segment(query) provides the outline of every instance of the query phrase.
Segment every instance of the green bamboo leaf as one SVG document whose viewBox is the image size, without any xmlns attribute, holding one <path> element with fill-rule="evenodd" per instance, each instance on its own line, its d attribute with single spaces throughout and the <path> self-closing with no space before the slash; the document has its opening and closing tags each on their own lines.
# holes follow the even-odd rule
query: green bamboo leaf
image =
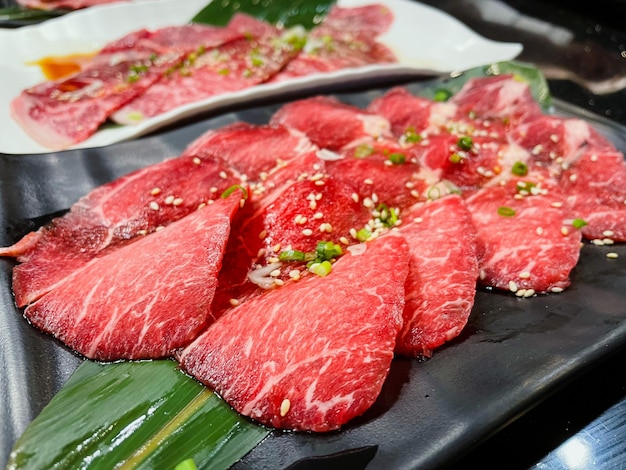
<svg viewBox="0 0 626 470">
<path fill-rule="evenodd" d="M 447 79 L 443 82 L 431 87 L 426 88 L 419 94 L 430 99 L 435 99 L 437 94 L 445 93 L 452 95 L 459 91 L 468 80 L 475 77 L 482 77 L 494 75 L 513 74 L 517 79 L 525 81 L 529 84 L 533 98 L 537 101 L 544 111 L 548 111 L 551 106 L 551 97 L 547 81 L 539 69 L 533 65 L 518 61 L 507 61 L 495 63 L 490 65 L 478 67 L 468 70 Z"/>
<path fill-rule="evenodd" d="M 38 22 L 61 16 L 69 12 L 66 10 L 46 10 L 26 8 L 18 6 L 11 6 L 13 7 L 0 8 L 0 21 L 3 22 L 17 21 L 24 22 Z"/>
<path fill-rule="evenodd" d="M 193 23 L 201 23 L 219 26 L 227 25 L 234 13 L 241 12 L 276 25 L 280 25 L 288 28 L 301 24 L 305 29 L 309 30 L 322 21 L 337 0 L 214 0 L 192 18 Z"/>
<path fill-rule="evenodd" d="M 168 360 L 103 364 L 87 361 L 80 366 L 60 391 L 33 421 L 15 444 L 6 469 L 67 469 L 72 468 L 91 469 L 114 468 L 127 469 L 174 468 L 183 461 L 191 460 L 198 468 L 227 469 L 257 445 L 269 432 L 267 428 L 254 424 L 233 410 L 215 394 L 179 370 L 176 362 Z"/>
</svg>

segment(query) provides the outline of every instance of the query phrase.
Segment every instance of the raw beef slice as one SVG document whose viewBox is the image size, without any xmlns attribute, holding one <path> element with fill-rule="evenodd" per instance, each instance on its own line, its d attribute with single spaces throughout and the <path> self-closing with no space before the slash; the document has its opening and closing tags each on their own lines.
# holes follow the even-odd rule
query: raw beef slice
<svg viewBox="0 0 626 470">
<path fill-rule="evenodd" d="M 184 347 L 194 339 L 209 321 L 209 309 L 215 290 L 222 257 L 229 234 L 231 214 L 239 207 L 241 192 L 236 192 L 227 199 L 220 200 L 203 208 L 131 245 L 126 246 L 77 270 L 54 289 L 26 308 L 24 314 L 31 323 L 46 332 L 50 333 L 69 347 L 88 358 L 105 361 L 124 359 L 150 359 L 167 357 L 177 348 Z"/>
<path fill-rule="evenodd" d="M 409 275 L 407 280 L 403 327 L 398 336 L 396 353 L 413 357 L 421 355 L 429 357 L 434 349 L 458 336 L 467 323 L 474 301 L 478 276 L 478 262 L 476 252 L 476 235 L 470 213 L 459 195 L 451 195 L 426 203 L 418 203 L 404 214 L 400 232 L 408 242 L 410 250 Z"/>
<path fill-rule="evenodd" d="M 68 213 L 25 237 L 12 247 L 0 248 L 0 256 L 14 256 L 20 264 L 13 271 L 13 288 L 17 304 L 21 307 L 33 301 L 51 289 L 66 276 L 92 259 L 136 240 L 190 213 L 200 206 L 220 196 L 224 190 L 240 182 L 224 164 L 213 159 L 186 156 L 171 159 L 140 169 L 97 188 L 76 202 Z"/>
<path fill-rule="evenodd" d="M 212 388 L 240 413 L 267 425 L 279 428 L 322 432 L 336 429 L 368 409 L 377 398 L 390 367 L 396 336 L 402 323 L 402 310 L 404 303 L 404 285 L 408 270 L 408 250 L 403 237 L 388 236 L 365 244 L 366 250 L 359 255 L 346 254 L 334 264 L 332 272 L 325 277 L 310 276 L 269 292 L 239 306 L 223 316 L 182 352 L 179 359 L 184 370 Z"/>
</svg>

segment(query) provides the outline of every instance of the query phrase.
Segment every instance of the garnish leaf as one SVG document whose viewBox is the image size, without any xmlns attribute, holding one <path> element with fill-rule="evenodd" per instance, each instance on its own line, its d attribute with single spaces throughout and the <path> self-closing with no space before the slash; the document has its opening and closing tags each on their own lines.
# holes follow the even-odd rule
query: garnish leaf
<svg viewBox="0 0 626 470">
<path fill-rule="evenodd" d="M 214 0 L 192 18 L 191 22 L 222 26 L 226 26 L 235 13 L 245 13 L 258 19 L 287 28 L 300 25 L 309 30 L 320 23 L 327 15 L 337 0 L 218 0 Z"/>
<path fill-rule="evenodd" d="M 168 360 L 102 364 L 87 360 L 80 366 L 60 391 L 32 422 L 15 444 L 6 469 L 32 469 L 71 468 L 94 469 L 176 468 L 181 462 L 192 460 L 198 468 L 227 469 L 259 443 L 269 432 L 267 428 L 254 424 L 234 411 L 220 398 L 198 382 L 179 370 L 176 362 Z"/>
</svg>

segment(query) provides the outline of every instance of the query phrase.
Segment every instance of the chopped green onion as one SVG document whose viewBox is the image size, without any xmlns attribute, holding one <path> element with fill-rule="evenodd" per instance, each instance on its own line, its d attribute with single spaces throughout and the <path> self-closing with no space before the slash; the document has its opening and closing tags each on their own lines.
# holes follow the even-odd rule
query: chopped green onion
<svg viewBox="0 0 626 470">
<path fill-rule="evenodd" d="M 526 163 L 520 161 L 516 161 L 513 165 L 511 170 L 514 175 L 519 176 L 526 176 L 528 172 L 528 167 Z"/>
<path fill-rule="evenodd" d="M 321 262 L 315 262 L 309 267 L 309 271 L 322 277 L 328 275 L 332 270 L 332 264 L 328 261 L 323 261 Z"/>
<path fill-rule="evenodd" d="M 388 159 L 394 164 L 402 164 L 406 162 L 406 157 L 405 155 L 401 153 L 396 152 L 394 153 L 389 154 Z"/>
<path fill-rule="evenodd" d="M 376 210 L 379 214 L 379 219 L 385 226 L 390 227 L 394 227 L 398 219 L 397 210 L 398 209 L 392 208 L 391 209 L 385 204 L 382 203 L 377 206 Z"/>
<path fill-rule="evenodd" d="M 288 250 L 282 251 L 279 255 L 279 260 L 282 261 L 304 261 L 305 259 L 305 254 L 303 251 L 290 249 L 292 250 Z"/>
<path fill-rule="evenodd" d="M 366 144 L 362 144 L 358 146 L 357 146 L 354 151 L 354 157 L 357 158 L 364 158 L 374 153 L 374 148 L 370 145 Z"/>
<path fill-rule="evenodd" d="M 472 149 L 473 145 L 473 139 L 468 136 L 464 136 L 459 138 L 457 142 L 457 146 L 462 150 L 468 151 Z"/>
<path fill-rule="evenodd" d="M 341 246 L 330 241 L 319 241 L 316 247 L 317 260 L 323 261 L 326 260 L 330 260 L 343 254 Z"/>
<path fill-rule="evenodd" d="M 579 218 L 577 218 L 572 221 L 572 226 L 577 229 L 580 229 L 588 224 L 589 223 L 584 220 Z"/>
<path fill-rule="evenodd" d="M 456 153 L 451 154 L 449 158 L 449 161 L 455 164 L 456 164 L 460 163 L 463 159 L 463 158 L 460 154 L 455 152 Z"/>
<path fill-rule="evenodd" d="M 404 139 L 406 143 L 416 143 L 420 142 L 423 138 L 420 134 L 417 133 L 414 127 L 410 126 L 406 130 L 404 134 Z"/>
<path fill-rule="evenodd" d="M 357 232 L 356 237 L 360 242 L 364 242 L 368 240 L 371 237 L 372 233 L 368 228 L 362 228 Z"/>
<path fill-rule="evenodd" d="M 452 94 L 449 90 L 443 89 L 439 89 L 435 91 L 433 99 L 437 102 L 444 102 L 448 100 L 452 95 Z"/>
<path fill-rule="evenodd" d="M 221 197 L 225 199 L 229 197 L 232 193 L 238 189 L 242 191 L 243 195 L 243 199 L 247 199 L 248 198 L 248 194 L 246 189 L 240 185 L 236 184 L 235 184 L 225 190 L 221 195 Z"/>
<path fill-rule="evenodd" d="M 506 206 L 500 206 L 497 211 L 497 213 L 501 216 L 506 217 L 510 217 L 515 216 L 516 212 L 513 208 Z"/>
<path fill-rule="evenodd" d="M 197 470 L 197 467 L 193 459 L 187 459 L 183 461 L 182 461 L 176 465 L 175 470 Z"/>
</svg>

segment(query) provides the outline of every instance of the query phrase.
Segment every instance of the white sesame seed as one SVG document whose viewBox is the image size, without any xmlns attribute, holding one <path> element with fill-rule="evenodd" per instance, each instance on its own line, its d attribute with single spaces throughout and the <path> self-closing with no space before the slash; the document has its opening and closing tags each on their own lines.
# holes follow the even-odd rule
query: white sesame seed
<svg viewBox="0 0 626 470">
<path fill-rule="evenodd" d="M 171 205 L 174 200 L 174 196 L 172 195 L 168 195 L 164 200 L 164 203 L 167 205 Z"/>
<path fill-rule="evenodd" d="M 563 207 L 563 203 L 558 201 L 554 201 L 556 202 L 552 202 L 550 205 L 555 208 L 559 208 Z"/>
<path fill-rule="evenodd" d="M 536 234 L 538 235 L 542 235 L 544 231 L 542 227 L 537 227 L 536 230 Z"/>
<path fill-rule="evenodd" d="M 610 259 L 614 259 L 618 258 L 618 253 L 614 252 L 610 252 L 606 254 L 606 257 Z"/>
<path fill-rule="evenodd" d="M 218 191 L 218 188 L 216 187 L 211 187 L 210 190 L 211 193 L 214 193 Z"/>
<path fill-rule="evenodd" d="M 533 289 L 527 289 L 524 293 L 524 297 L 526 298 L 531 297 L 535 295 L 535 290 Z"/>
<path fill-rule="evenodd" d="M 609 238 L 604 238 L 603 241 L 604 245 L 613 245 L 615 243 L 613 239 Z"/>
<path fill-rule="evenodd" d="M 352 196 L 353 201 L 357 203 L 359 202 L 359 195 L 356 193 L 352 193 L 351 198 Z"/>
<path fill-rule="evenodd" d="M 590 160 L 593 162 L 597 162 L 598 160 L 598 155 L 594 154 L 590 156 Z"/>
<path fill-rule="evenodd" d="M 577 174 L 572 174 L 569 176 L 569 180 L 572 182 L 575 182 L 577 179 Z"/>
<path fill-rule="evenodd" d="M 508 286 L 508 287 L 511 292 L 517 292 L 518 290 L 518 285 L 513 281 L 509 281 Z"/>
<path fill-rule="evenodd" d="M 324 215 L 320 212 L 316 212 L 313 216 L 314 217 L 312 218 L 317 220 L 322 218 L 323 216 Z"/>
<path fill-rule="evenodd" d="M 331 224 L 329 223 L 322 223 L 319 227 L 320 232 L 323 232 L 332 233 L 333 229 Z"/>
<path fill-rule="evenodd" d="M 368 178 L 364 180 L 364 184 L 371 185 L 373 184 L 373 180 L 369 178 Z"/>
<path fill-rule="evenodd" d="M 279 243 L 270 248 L 275 253 L 279 252 L 281 248 L 281 244 Z"/>
<path fill-rule="evenodd" d="M 607 230 L 603 231 L 603 236 L 608 237 L 612 237 L 614 235 L 614 231 L 612 230 Z"/>
<path fill-rule="evenodd" d="M 201 163 L 201 159 L 198 157 L 194 157 L 193 159 L 193 163 L 197 165 L 199 165 Z"/>
<path fill-rule="evenodd" d="M 223 179 L 227 179 L 228 177 L 227 173 L 224 171 L 220 171 L 219 176 Z"/>
<path fill-rule="evenodd" d="M 544 147 L 540 144 L 537 144 L 532 150 L 531 152 L 533 155 L 537 155 L 542 152 L 543 148 Z"/>
<path fill-rule="evenodd" d="M 325 181 L 321 180 L 318 180 L 313 183 L 317 186 L 323 186 L 325 185 Z"/>
<path fill-rule="evenodd" d="M 559 136 L 555 134 L 551 134 L 550 136 L 550 140 L 555 143 L 559 141 Z"/>
<path fill-rule="evenodd" d="M 290 401 L 289 399 L 285 399 L 281 402 L 280 409 L 280 416 L 283 417 L 287 414 L 290 408 Z"/>
<path fill-rule="evenodd" d="M 272 277 L 276 277 L 280 276 L 281 272 L 280 269 L 276 269 L 269 273 L 269 275 Z"/>
<path fill-rule="evenodd" d="M 526 289 L 520 289 L 514 292 L 517 297 L 524 297 L 526 293 Z"/>
<path fill-rule="evenodd" d="M 143 229 L 142 229 L 137 232 L 138 235 L 147 235 L 147 230 Z"/>
<path fill-rule="evenodd" d="M 312 231 L 311 229 L 305 229 L 301 231 L 304 236 L 311 236 L 313 232 Z"/>
<path fill-rule="evenodd" d="M 159 194 L 160 194 L 161 190 L 159 189 L 161 188 L 155 187 L 150 192 L 151 195 L 155 196 Z"/>
<path fill-rule="evenodd" d="M 183 203 L 183 199 L 181 198 L 175 198 L 172 203 L 174 206 L 178 206 L 182 204 Z"/>
<path fill-rule="evenodd" d="M 150 209 L 156 211 L 160 210 L 158 209 L 160 208 L 158 203 L 154 201 L 151 201 L 149 204 Z"/>
<path fill-rule="evenodd" d="M 339 238 L 339 240 L 342 244 L 347 245 L 349 245 L 350 242 L 349 241 L 347 238 L 342 236 L 342 237 Z"/>
<path fill-rule="evenodd" d="M 258 258 L 265 256 L 266 252 L 266 250 L 265 248 L 261 248 L 258 250 L 257 257 L 260 257 Z"/>
<path fill-rule="evenodd" d="M 308 219 L 307 217 L 300 214 L 297 214 L 295 218 L 295 223 L 299 225 L 305 224 L 306 223 Z"/>
<path fill-rule="evenodd" d="M 259 239 L 265 239 L 267 236 L 267 230 L 262 230 L 259 234 L 259 236 L 258 234 Z"/>
<path fill-rule="evenodd" d="M 405 187 L 408 189 L 411 189 L 415 187 L 415 183 L 410 181 L 405 183 Z"/>
<path fill-rule="evenodd" d="M 266 261 L 271 264 L 280 262 L 280 258 L 278 257 L 271 257 Z"/>
<path fill-rule="evenodd" d="M 301 276 L 301 274 L 300 270 L 294 269 L 289 271 L 289 277 L 294 280 L 299 280 Z"/>
<path fill-rule="evenodd" d="M 519 273 L 519 277 L 522 279 L 527 279 L 531 277 L 531 273 L 527 271 Z"/>
<path fill-rule="evenodd" d="M 316 210 L 317 208 L 317 202 L 315 200 L 311 200 L 309 204 L 309 208 L 312 210 Z"/>
<path fill-rule="evenodd" d="M 162 226 L 159 226 L 155 228 L 156 233 L 157 232 L 162 230 L 166 227 Z"/>
<path fill-rule="evenodd" d="M 284 281 L 281 279 L 276 278 L 274 281 L 274 283 L 275 285 L 280 286 L 284 285 Z"/>
<path fill-rule="evenodd" d="M 370 198 L 366 197 L 363 201 L 363 206 L 370 208 L 374 206 L 374 202 Z"/>
<path fill-rule="evenodd" d="M 567 236 L 569 233 L 569 229 L 566 227 L 561 227 L 561 231 L 562 235 Z"/>
<path fill-rule="evenodd" d="M 372 193 L 372 194 L 371 198 L 373 203 L 378 203 L 378 197 L 376 193 Z"/>
<path fill-rule="evenodd" d="M 604 245 L 604 241 L 600 239 L 595 239 L 591 240 L 591 243 L 596 246 L 602 246 Z"/>
<path fill-rule="evenodd" d="M 410 195 L 415 198 L 416 198 L 416 199 L 420 197 L 420 195 L 418 191 L 414 189 L 410 191 Z"/>
<path fill-rule="evenodd" d="M 357 238 L 357 230 L 354 228 L 350 228 L 349 232 L 351 237 L 355 239 Z"/>
<path fill-rule="evenodd" d="M 421 223 L 423 222 L 423 218 L 421 217 L 417 217 L 412 220 L 416 223 Z"/>
<path fill-rule="evenodd" d="M 480 269 L 479 272 L 479 277 L 482 281 L 483 280 L 486 278 L 486 273 L 484 269 Z"/>
<path fill-rule="evenodd" d="M 229 302 L 231 305 L 232 306 L 238 306 L 240 303 L 238 299 L 232 298 L 229 301 Z"/>
<path fill-rule="evenodd" d="M 563 288 L 559 287 L 552 287 L 551 290 L 551 292 L 555 293 L 559 293 L 563 292 Z"/>
</svg>

